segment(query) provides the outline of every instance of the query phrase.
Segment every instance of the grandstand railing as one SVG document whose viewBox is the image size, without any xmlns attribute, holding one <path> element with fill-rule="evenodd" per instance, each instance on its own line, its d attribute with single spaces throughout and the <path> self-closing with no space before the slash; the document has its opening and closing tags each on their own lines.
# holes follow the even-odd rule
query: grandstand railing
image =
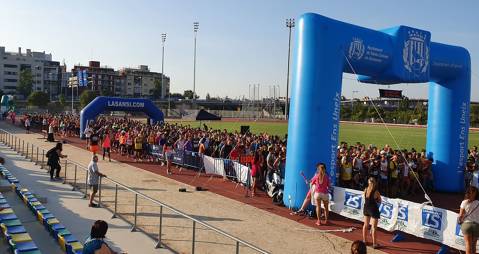
<svg viewBox="0 0 479 254">
<path fill-rule="evenodd" d="M 196 240 L 197 231 L 200 225 L 207 230 L 210 230 L 234 242 L 235 253 L 240 253 L 240 247 L 244 247 L 257 253 L 263 253 L 267 254 L 268 252 L 256 246 L 234 236 L 205 222 L 191 216 L 167 204 L 162 202 L 108 177 L 101 177 L 99 182 L 98 201 L 99 205 L 111 211 L 113 214 L 112 218 L 119 217 L 132 225 L 131 231 L 141 231 L 156 242 L 155 248 L 165 247 L 166 248 L 171 248 L 163 242 L 164 230 L 163 220 L 167 211 L 168 211 L 190 221 L 192 226 L 191 253 L 195 253 L 196 245 L 203 242 Z M 0 141 L 14 150 L 21 155 L 43 168 L 47 166 L 45 158 L 46 150 L 29 142 L 19 138 L 14 134 L 0 128 Z M 84 193 L 84 198 L 88 197 L 88 171 L 87 167 L 77 162 L 67 158 L 62 161 L 64 184 L 68 183 L 72 185 L 74 190 Z M 138 218 L 142 214 L 138 211 L 139 205 L 139 197 L 153 204 L 159 208 L 159 213 L 153 217 L 159 216 L 159 222 L 157 226 L 157 232 L 153 234 L 142 228 L 138 223 Z M 134 211 L 131 220 L 128 217 L 117 210 L 119 205 L 118 195 L 120 190 L 124 190 L 134 195 L 134 205 L 131 207 Z M 114 185 L 114 194 L 113 207 L 108 207 L 102 199 L 102 189 L 106 188 L 108 184 Z M 68 177 L 73 169 L 73 178 Z M 197 166 L 195 165 L 190 165 L 186 164 L 186 166 Z M 223 245 L 229 245 L 227 242 Z M 82 175 L 86 176 L 83 179 Z"/>
</svg>

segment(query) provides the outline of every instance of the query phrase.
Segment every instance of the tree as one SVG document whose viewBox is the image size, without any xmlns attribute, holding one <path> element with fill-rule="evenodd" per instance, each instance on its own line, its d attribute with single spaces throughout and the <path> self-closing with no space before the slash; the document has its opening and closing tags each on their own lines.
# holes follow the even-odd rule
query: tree
<svg viewBox="0 0 479 254">
<path fill-rule="evenodd" d="M 62 107 L 64 107 L 66 103 L 66 100 L 64 95 L 62 94 L 60 94 L 59 97 L 59 102 Z"/>
<path fill-rule="evenodd" d="M 80 98 L 80 104 L 81 108 L 83 108 L 87 105 L 94 99 L 96 98 L 97 94 L 94 92 L 90 90 L 85 90 L 81 93 Z"/>
<path fill-rule="evenodd" d="M 111 87 L 107 86 L 101 86 L 100 90 L 100 94 L 103 96 L 114 96 L 114 92 L 112 91 Z"/>
<path fill-rule="evenodd" d="M 2 89 L 0 89 L 0 99 L 4 94 L 4 93 Z"/>
<path fill-rule="evenodd" d="M 206 96 L 206 100 L 210 100 L 211 98 L 209 93 L 207 93 Z"/>
<path fill-rule="evenodd" d="M 152 95 L 154 99 L 158 99 L 161 98 L 162 94 L 162 88 L 161 79 L 155 79 L 154 82 L 154 86 L 156 87 L 154 87 Z"/>
<path fill-rule="evenodd" d="M 401 111 L 405 111 L 409 110 L 410 102 L 408 97 L 405 96 L 404 95 L 399 103 L 399 105 L 398 110 Z"/>
<path fill-rule="evenodd" d="M 170 96 L 172 99 L 184 99 L 184 96 L 182 94 L 178 93 L 171 93 Z"/>
<path fill-rule="evenodd" d="M 47 93 L 39 91 L 34 91 L 36 92 L 33 92 L 28 96 L 27 101 L 28 105 L 36 106 L 40 107 L 44 107 L 48 105 L 49 101 L 49 96 Z"/>
<path fill-rule="evenodd" d="M 25 98 L 31 94 L 33 89 L 33 77 L 30 69 L 25 69 L 20 72 L 20 76 L 17 88 L 17 92 L 25 97 Z"/>
<path fill-rule="evenodd" d="M 191 90 L 185 90 L 183 96 L 186 99 L 192 99 L 193 97 L 193 91 Z M 197 95 L 195 95 L 195 99 L 197 99 L 200 97 Z"/>
<path fill-rule="evenodd" d="M 479 125 L 479 104 L 471 104 L 470 109 L 470 123 L 471 127 L 478 127 Z"/>
</svg>

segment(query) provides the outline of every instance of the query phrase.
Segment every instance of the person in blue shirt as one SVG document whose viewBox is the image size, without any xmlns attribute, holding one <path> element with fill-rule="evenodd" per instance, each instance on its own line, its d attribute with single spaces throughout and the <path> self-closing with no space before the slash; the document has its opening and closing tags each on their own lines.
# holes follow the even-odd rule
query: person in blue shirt
<svg viewBox="0 0 479 254">
<path fill-rule="evenodd" d="M 108 245 L 104 240 L 106 234 L 108 229 L 108 225 L 105 221 L 101 220 L 96 220 L 92 226 L 90 235 L 85 242 L 82 254 L 94 254 L 99 252 L 100 253 L 109 253 L 116 254 Z"/>
</svg>

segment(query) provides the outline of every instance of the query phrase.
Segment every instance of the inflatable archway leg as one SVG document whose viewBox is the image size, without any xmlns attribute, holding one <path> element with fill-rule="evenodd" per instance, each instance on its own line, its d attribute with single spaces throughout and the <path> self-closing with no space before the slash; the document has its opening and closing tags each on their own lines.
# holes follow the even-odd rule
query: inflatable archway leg
<svg viewBox="0 0 479 254">
<path fill-rule="evenodd" d="M 463 78 L 439 84 L 431 81 L 429 89 L 428 124 L 427 133 L 427 157 L 433 161 L 434 188 L 444 191 L 451 192 L 455 192 L 464 189 L 464 174 L 465 162 L 467 158 L 469 123 L 470 97 L 470 87 L 464 85 L 470 83 L 470 76 L 467 75 Z"/>
<path fill-rule="evenodd" d="M 336 152 L 338 141 L 342 75 L 344 57 L 340 47 L 330 36 L 334 29 L 328 29 L 317 20 L 319 16 L 306 16 L 298 23 L 297 36 L 298 40 L 295 49 L 296 58 L 293 63 L 292 92 L 288 130 L 288 146 L 287 153 L 284 203 L 295 208 L 300 207 L 309 187 L 304 183 L 301 173 L 302 170 L 308 178 L 312 177 L 315 171 L 315 164 L 321 162 L 325 163 L 333 185 L 335 185 L 336 167 Z"/>
</svg>

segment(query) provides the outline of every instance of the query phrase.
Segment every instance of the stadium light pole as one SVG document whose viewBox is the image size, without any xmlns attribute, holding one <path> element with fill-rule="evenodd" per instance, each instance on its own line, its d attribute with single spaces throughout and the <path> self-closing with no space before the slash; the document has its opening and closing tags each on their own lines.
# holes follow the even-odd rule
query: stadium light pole
<svg viewBox="0 0 479 254">
<path fill-rule="evenodd" d="M 196 73 L 196 50 L 197 38 L 197 34 L 199 27 L 199 22 L 195 22 L 193 23 L 194 33 L 194 62 L 193 79 L 193 103 L 195 100 L 196 95 L 195 91 Z"/>
<path fill-rule="evenodd" d="M 164 55 L 165 43 L 167 35 L 168 34 L 165 33 L 161 34 L 162 44 L 162 67 L 161 84 L 161 89 L 163 89 L 164 85 Z M 167 116 L 169 116 L 170 106 L 170 92 L 168 92 L 168 105 Z M 166 92 L 166 89 L 165 90 Z"/>
<path fill-rule="evenodd" d="M 292 29 L 295 25 L 295 19 L 286 19 L 286 26 L 289 30 L 289 34 L 288 53 L 287 74 L 287 78 L 286 95 L 285 113 L 285 117 L 286 121 L 288 119 L 289 99 L 289 90 L 290 70 L 290 58 L 291 52 L 290 54 L 291 48 L 291 35 Z"/>
</svg>

